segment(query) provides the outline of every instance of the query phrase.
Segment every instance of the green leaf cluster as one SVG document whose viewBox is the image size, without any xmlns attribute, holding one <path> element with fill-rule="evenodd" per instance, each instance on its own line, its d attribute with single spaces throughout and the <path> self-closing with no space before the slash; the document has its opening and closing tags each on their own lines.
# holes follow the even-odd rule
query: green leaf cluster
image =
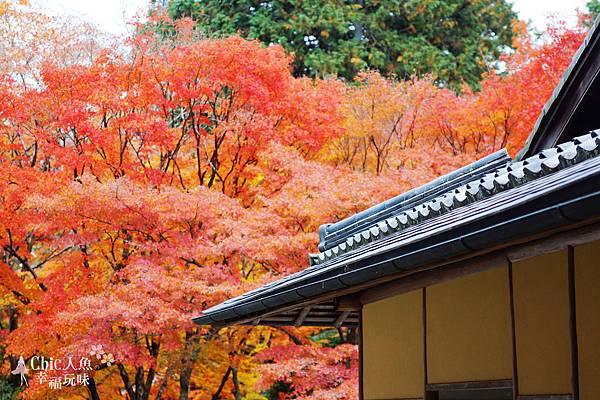
<svg viewBox="0 0 600 400">
<path fill-rule="evenodd" d="M 170 0 L 168 11 L 173 18 L 192 17 L 208 35 L 229 35 L 236 34 L 268 44 L 279 44 L 296 56 L 293 67 L 295 76 L 321 77 L 333 74 L 351 81 L 360 70 L 368 68 L 378 70 L 385 74 L 394 74 L 401 78 L 431 74 L 439 83 L 457 87 L 464 83 L 476 87 L 483 73 L 513 41 L 512 23 L 515 14 L 510 3 L 505 0 L 292 0 L 288 1 L 250 0 Z"/>
<path fill-rule="evenodd" d="M 6 379 L 2 377 L 0 377 L 0 400 L 12 400 L 17 398 L 17 395 L 20 391 L 20 389 L 14 386 Z"/>
<path fill-rule="evenodd" d="M 591 0 L 586 3 L 586 7 L 588 14 L 589 14 L 594 18 L 596 18 L 599 14 L 600 16 L 600 1 L 598 0 Z"/>
</svg>

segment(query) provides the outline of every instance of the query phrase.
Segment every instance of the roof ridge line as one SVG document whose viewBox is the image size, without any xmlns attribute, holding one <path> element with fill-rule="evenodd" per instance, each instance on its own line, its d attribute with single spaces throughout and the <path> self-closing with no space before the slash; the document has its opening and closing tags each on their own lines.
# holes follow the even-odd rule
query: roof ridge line
<svg viewBox="0 0 600 400">
<path fill-rule="evenodd" d="M 377 222 L 365 229 L 348 237 L 342 242 L 331 248 L 318 253 L 309 254 L 309 266 L 315 266 L 320 265 L 341 255 L 357 249 L 367 244 L 401 231 L 411 226 L 482 199 L 490 197 L 497 193 L 517 187 L 532 180 L 558 171 L 600 154 L 600 130 L 595 130 L 549 149 L 544 150 L 521 161 L 511 161 L 505 166 L 484 174 L 483 176 L 417 205 L 412 208 L 401 211 L 397 214 Z"/>
<path fill-rule="evenodd" d="M 414 205 L 432 198 L 448 190 L 460 186 L 470 174 L 480 176 L 486 172 L 512 161 L 506 150 L 501 149 L 467 165 L 436 178 L 424 184 L 397 195 L 334 223 L 323 224 L 319 228 L 320 243 L 318 247 L 319 251 L 325 251 L 341 243 L 345 237 L 363 230 L 369 226 Z"/>
</svg>

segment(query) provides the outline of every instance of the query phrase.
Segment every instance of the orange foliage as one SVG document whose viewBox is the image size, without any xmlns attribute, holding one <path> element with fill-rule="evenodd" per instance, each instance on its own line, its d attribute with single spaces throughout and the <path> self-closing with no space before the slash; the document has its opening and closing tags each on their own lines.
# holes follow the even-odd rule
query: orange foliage
<svg viewBox="0 0 600 400">
<path fill-rule="evenodd" d="M 355 371 L 358 367 L 358 355 L 354 346 L 346 344 L 339 345 L 333 348 L 323 348 L 314 345 L 301 345 L 273 346 L 259 354 L 258 359 L 267 363 L 261 369 L 262 375 L 258 385 L 264 389 L 268 389 L 273 381 L 284 382 L 292 388 L 289 393 L 283 393 L 279 394 L 279 399 L 288 399 L 305 398 L 341 400 L 357 398 L 358 377 Z"/>
<path fill-rule="evenodd" d="M 465 87 L 461 95 L 457 95 L 446 89 L 441 89 L 429 105 L 429 109 L 424 118 L 425 124 L 423 128 L 424 134 L 442 148 L 446 148 L 454 154 L 468 153 L 478 157 L 505 147 L 513 154 L 522 147 L 533 128 L 538 116 L 582 41 L 586 33 L 584 27 L 567 28 L 564 23 L 555 21 L 549 28 L 541 44 L 534 44 L 523 23 L 516 23 L 515 47 L 517 52 L 505 56 L 502 60 L 505 70 L 500 74 L 492 71 L 483 78 L 481 91 L 473 92 Z"/>
<path fill-rule="evenodd" d="M 355 169 L 381 174 L 402 174 L 421 165 L 426 169 L 441 158 L 447 158 L 441 165 L 458 165 L 505 147 L 513 154 L 521 148 L 532 129 L 540 112 L 582 41 L 587 29 L 584 24 L 569 29 L 562 21 L 552 21 L 544 37 L 534 43 L 524 24 L 517 21 L 515 25 L 515 51 L 501 58 L 502 73 L 492 70 L 483 77 L 480 91 L 474 92 L 466 86 L 459 95 L 447 88 L 439 88 L 426 79 L 401 82 L 384 78 L 373 72 L 360 75 L 357 83 L 346 90 L 343 110 L 345 134 L 329 144 L 320 157 L 336 165 L 347 165 Z"/>
<path fill-rule="evenodd" d="M 107 46 L 118 47 L 116 39 L 89 24 L 75 20 L 71 18 L 63 19 L 49 16 L 29 6 L 27 1 L 20 0 L 15 2 L 9 1 L 0 1 L 0 69 L 4 74 L 9 74 L 22 86 L 41 84 L 40 69 L 43 62 L 50 60 L 64 67 L 72 65 L 92 62 L 98 55 L 101 49 Z"/>
<path fill-rule="evenodd" d="M 4 298 L 17 308 L 20 324 L 3 338 L 7 352 L 28 357 L 41 353 L 59 357 L 84 354 L 93 345 L 100 344 L 117 357 L 116 365 L 100 365 L 93 378 L 103 382 L 112 370 L 131 399 L 157 395 L 162 386 L 153 384 L 156 378 L 172 386 L 176 375 L 190 375 L 201 350 L 205 364 L 234 363 L 220 351 L 241 339 L 194 326 L 190 319 L 206 307 L 242 291 L 242 284 L 255 285 L 280 273 L 299 269 L 304 264 L 306 240 L 296 239 L 297 225 L 278 222 L 287 218 L 284 211 L 255 200 L 267 194 L 259 191 L 268 166 L 258 158 L 274 146 L 285 146 L 300 154 L 314 153 L 340 132 L 338 106 L 341 83 L 334 81 L 315 82 L 290 76 L 289 59 L 279 47 L 262 48 L 259 44 L 235 37 L 219 40 L 203 40 L 176 47 L 149 45 L 152 38 L 142 35 L 132 43 L 133 53 L 127 58 L 105 49 L 92 63 L 67 66 L 46 62 L 39 71 L 41 85 L 20 85 L 9 75 L 1 82 L 0 171 L 2 190 L 0 241 L 3 250 L 1 287 Z M 196 395 L 208 399 L 219 389 L 222 376 L 215 375 Z M 64 395 L 33 384 L 24 394 L 43 398 Z M 97 384 L 91 395 L 111 396 L 114 386 Z M 247 366 L 236 379 L 253 379 Z M 223 390 L 238 390 L 229 378 Z"/>
<path fill-rule="evenodd" d="M 376 72 L 360 73 L 356 80 L 356 85 L 349 86 L 345 94 L 344 109 L 346 134 L 331 143 L 325 153 L 325 157 L 337 165 L 344 164 L 363 171 L 372 171 L 378 175 L 385 169 L 397 169 L 402 167 L 403 159 L 397 157 L 406 149 L 413 149 L 416 142 L 423 105 L 437 92 L 429 79 L 406 81 L 385 78 Z"/>
<path fill-rule="evenodd" d="M 0 306 L 0 344 L 8 354 L 30 356 L 40 353 L 58 357 L 86 354 L 91 346 L 101 344 L 116 357 L 116 364 L 101 363 L 93 373 L 92 398 L 186 398 L 263 398 L 256 392 L 282 381 L 300 398 L 356 398 L 357 349 L 348 344 L 325 350 L 303 337 L 304 331 L 255 328 L 217 329 L 193 326 L 190 319 L 203 309 L 243 291 L 306 267 L 306 251 L 316 246 L 318 225 L 345 217 L 506 145 L 514 152 L 523 143 L 539 111 L 584 34 L 557 24 L 544 44 L 533 44 L 524 31 L 519 35 L 516 53 L 505 58 L 506 73 L 486 75 L 480 92 L 457 95 L 426 80 L 399 82 L 366 72 L 352 87 L 335 80 L 296 79 L 290 75 L 290 57 L 278 46 L 267 47 L 236 37 L 196 40 L 185 19 L 174 26 L 180 35 L 168 43 L 140 30 L 127 55 L 104 49 L 85 61 L 72 54 L 52 63 L 45 52 L 28 70 L 19 69 L 28 55 L 16 49 L 0 82 Z M 83 393 L 81 387 L 52 392 L 46 385 L 32 384 L 22 396 L 42 399 Z M 0 367 L 5 374 L 12 366 L 6 360 Z M 52 37 L 45 42 L 53 50 Z"/>
</svg>

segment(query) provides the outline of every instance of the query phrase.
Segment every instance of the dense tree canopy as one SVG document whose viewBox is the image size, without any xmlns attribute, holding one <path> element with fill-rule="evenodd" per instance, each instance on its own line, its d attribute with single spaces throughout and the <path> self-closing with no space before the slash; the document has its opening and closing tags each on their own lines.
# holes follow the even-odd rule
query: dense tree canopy
<svg viewBox="0 0 600 400">
<path fill-rule="evenodd" d="M 511 45 L 512 35 L 511 24 L 515 16 L 510 3 L 504 0 L 485 0 L 469 1 L 461 0 L 405 1 L 401 2 L 389 0 L 375 1 L 351 0 L 319 1 L 311 0 L 293 1 L 223 0 L 171 0 L 168 10 L 173 18 L 191 17 L 210 34 L 225 35 L 238 34 L 270 44 L 278 44 L 294 54 L 294 74 L 313 76 L 337 75 L 350 80 L 361 70 L 366 68 L 375 69 L 386 75 L 392 73 L 402 78 L 431 73 L 437 81 L 457 85 L 465 83 L 475 87 L 492 61 L 497 59 L 504 47 Z"/>
</svg>

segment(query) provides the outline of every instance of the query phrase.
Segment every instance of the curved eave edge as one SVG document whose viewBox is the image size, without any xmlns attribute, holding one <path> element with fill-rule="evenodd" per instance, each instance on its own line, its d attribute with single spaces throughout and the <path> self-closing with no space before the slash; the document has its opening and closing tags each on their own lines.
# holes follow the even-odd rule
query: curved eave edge
<svg viewBox="0 0 600 400">
<path fill-rule="evenodd" d="M 424 264 L 448 259 L 449 256 L 460 256 L 480 249 L 469 248 L 481 242 L 485 242 L 489 248 L 501 243 L 506 243 L 505 237 L 496 237 L 493 241 L 488 238 L 492 229 L 497 228 L 509 233 L 516 238 L 521 234 L 534 235 L 545 230 L 578 223 L 585 219 L 600 217 L 600 189 L 591 194 L 584 196 L 524 215 L 516 217 L 501 224 L 469 234 L 451 241 L 442 242 L 438 245 L 427 248 L 424 252 L 436 253 L 434 257 L 423 254 L 416 254 L 419 262 L 410 267 L 406 265 L 401 270 L 397 268 L 395 261 L 381 262 L 344 273 L 340 270 L 340 275 L 335 278 L 327 279 L 347 282 L 346 288 L 350 288 L 355 284 L 367 282 L 364 275 L 369 274 L 372 280 L 412 269 Z M 195 323 L 202 325 L 228 326 L 251 320 L 258 319 L 267 314 L 274 314 L 281 308 L 289 306 L 290 302 L 283 302 L 279 305 L 271 307 L 261 312 L 252 314 L 240 315 L 233 310 L 224 310 L 236 314 L 225 318 L 213 318 L 209 315 L 202 315 L 193 319 Z M 449 254 L 444 247 L 453 243 L 460 243 L 465 247 L 465 251 Z M 562 217 L 561 223 L 556 221 Z M 296 292 L 299 289 L 291 289 Z M 466 246 L 465 243 L 472 243 Z"/>
</svg>

